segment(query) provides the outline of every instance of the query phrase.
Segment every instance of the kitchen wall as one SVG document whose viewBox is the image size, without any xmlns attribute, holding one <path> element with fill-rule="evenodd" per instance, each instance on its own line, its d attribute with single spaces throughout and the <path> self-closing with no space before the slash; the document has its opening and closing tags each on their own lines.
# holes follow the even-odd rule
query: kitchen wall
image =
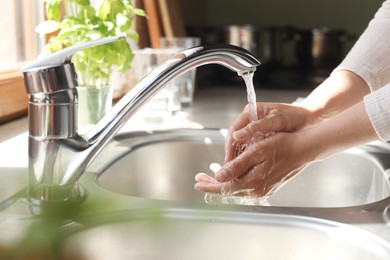
<svg viewBox="0 0 390 260">
<path fill-rule="evenodd" d="M 289 25 L 304 28 L 322 27 L 324 26 L 344 29 L 353 34 L 360 34 L 366 27 L 368 23 L 384 0 L 328 0 L 324 1 L 316 0 L 215 0 L 181 0 L 186 25 L 193 26 L 215 26 L 237 24 L 251 24 L 259 26 L 284 26 Z"/>
<path fill-rule="evenodd" d="M 358 36 L 364 31 L 368 24 L 382 4 L 384 0 L 282 0 L 180 0 L 183 10 L 185 25 L 192 28 L 213 27 L 222 27 L 228 25 L 239 25 L 250 24 L 259 27 L 294 27 L 298 29 L 307 29 L 327 27 L 344 30 L 350 36 L 348 41 L 336 43 L 330 48 L 341 47 L 342 51 L 338 59 L 341 61 L 350 50 Z M 313 88 L 325 79 L 336 65 L 321 67 L 312 67 L 302 66 L 296 50 L 297 42 L 284 40 L 281 44 L 273 43 L 280 58 L 278 62 L 267 66 L 262 54 L 254 52 L 263 63 L 262 69 L 257 73 L 255 78 L 261 83 L 256 85 L 289 88 Z M 205 84 L 209 82 L 225 84 L 231 79 L 218 70 L 210 72 L 210 69 L 198 69 L 199 78 L 204 79 Z M 210 34 L 208 39 L 221 40 L 221 34 Z M 191 33 L 201 35 L 207 30 L 196 30 Z M 260 49 L 265 47 L 257 43 Z"/>
</svg>

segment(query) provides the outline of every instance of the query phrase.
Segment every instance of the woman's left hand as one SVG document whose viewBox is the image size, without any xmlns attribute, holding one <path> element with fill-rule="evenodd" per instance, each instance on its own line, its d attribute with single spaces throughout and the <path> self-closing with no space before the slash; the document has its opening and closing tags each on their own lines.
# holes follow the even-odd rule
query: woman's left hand
<svg viewBox="0 0 390 260">
<path fill-rule="evenodd" d="M 234 158 L 226 163 L 216 174 L 214 178 L 204 173 L 197 174 L 195 178 L 197 182 L 194 188 L 200 191 L 212 193 L 227 193 L 242 190 L 251 190 L 251 195 L 260 196 L 270 196 L 280 184 L 295 175 L 308 162 L 312 160 L 311 155 L 305 147 L 304 143 L 299 144 L 301 132 L 279 132 L 266 137 L 262 136 L 252 136 L 250 142 L 245 143 L 245 148 L 242 152 Z"/>
</svg>

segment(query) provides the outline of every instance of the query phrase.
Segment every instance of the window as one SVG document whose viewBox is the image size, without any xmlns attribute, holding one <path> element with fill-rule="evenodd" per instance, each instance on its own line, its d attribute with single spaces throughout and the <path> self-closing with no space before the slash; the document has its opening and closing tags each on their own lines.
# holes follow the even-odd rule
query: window
<svg viewBox="0 0 390 260">
<path fill-rule="evenodd" d="M 0 0 L 0 31 L 3 39 L 0 42 L 0 69 L 3 70 L 15 69 L 21 62 L 28 60 L 32 60 L 36 58 L 40 44 L 39 36 L 35 32 L 35 27 L 43 13 L 43 9 L 38 7 L 42 5 L 39 0 Z"/>
<path fill-rule="evenodd" d="M 27 111 L 27 96 L 24 89 L 22 77 L 20 70 L 20 66 L 25 62 L 36 58 L 41 45 L 41 41 L 35 31 L 35 27 L 43 15 L 43 5 L 41 0 L 0 0 L 0 33 L 1 37 L 0 44 L 0 124 L 19 116 L 25 115 Z"/>
</svg>

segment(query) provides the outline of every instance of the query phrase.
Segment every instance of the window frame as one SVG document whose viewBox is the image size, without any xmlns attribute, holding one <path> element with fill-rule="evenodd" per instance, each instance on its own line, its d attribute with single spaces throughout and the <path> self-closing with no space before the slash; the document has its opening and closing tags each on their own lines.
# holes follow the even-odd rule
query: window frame
<svg viewBox="0 0 390 260">
<path fill-rule="evenodd" d="M 28 109 L 28 96 L 26 93 L 24 86 L 22 72 L 21 74 L 20 70 L 15 68 L 5 71 L 0 71 L 0 124 L 2 124 L 21 117 L 27 115 Z"/>
<path fill-rule="evenodd" d="M 27 115 L 28 111 L 28 96 L 25 90 L 24 85 L 22 72 L 20 70 L 21 65 L 15 65 L 14 67 L 0 70 L 0 124 L 2 124 Z M 18 13 L 16 19 L 23 18 L 17 29 L 17 35 L 23 35 L 23 37 L 17 37 L 17 44 L 21 46 L 17 56 L 22 60 L 26 61 L 35 59 L 38 52 L 39 40 L 34 29 L 37 21 L 43 11 L 43 2 L 40 0 L 31 1 L 15 0 L 16 5 L 15 8 L 19 8 L 22 12 Z M 31 10 L 36 10 L 36 12 L 31 12 Z"/>
</svg>

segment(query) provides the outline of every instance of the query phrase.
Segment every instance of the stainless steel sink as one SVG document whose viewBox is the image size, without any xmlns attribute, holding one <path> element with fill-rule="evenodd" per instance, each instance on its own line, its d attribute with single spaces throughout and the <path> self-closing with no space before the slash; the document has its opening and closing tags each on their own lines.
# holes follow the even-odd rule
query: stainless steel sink
<svg viewBox="0 0 390 260">
<path fill-rule="evenodd" d="M 359 229 L 344 225 L 312 218 L 294 216 L 229 212 L 223 212 L 173 209 L 160 212 L 136 211 L 118 212 L 115 222 L 112 218 L 105 223 L 92 218 L 92 228 L 88 220 L 80 223 L 84 228 L 68 237 L 62 248 L 63 259 L 81 259 L 85 260 L 114 259 L 210 259 L 297 259 L 301 260 L 310 259 L 354 259 L 390 259 L 390 249 L 388 244 L 379 238 Z"/>
<path fill-rule="evenodd" d="M 98 185 L 113 192 L 130 196 L 161 200 L 201 202 L 204 200 L 204 194 L 193 189 L 195 173 L 204 171 L 208 172 L 209 164 L 213 162 L 223 163 L 224 151 L 224 145 L 226 130 L 196 130 L 182 129 L 184 130 L 160 131 L 162 132 L 124 134 L 117 137 L 114 144 L 108 147 L 103 156 L 101 170 L 98 174 L 97 181 Z M 272 197 L 268 200 L 272 206 L 325 207 L 342 207 L 353 206 L 371 203 L 387 198 L 390 194 L 387 169 L 389 164 L 390 155 L 382 154 L 378 155 L 361 147 L 343 152 L 320 162 L 316 162 L 302 170 L 298 176 L 290 181 Z M 107 155 L 112 156 L 114 159 L 107 160 Z"/>
</svg>

